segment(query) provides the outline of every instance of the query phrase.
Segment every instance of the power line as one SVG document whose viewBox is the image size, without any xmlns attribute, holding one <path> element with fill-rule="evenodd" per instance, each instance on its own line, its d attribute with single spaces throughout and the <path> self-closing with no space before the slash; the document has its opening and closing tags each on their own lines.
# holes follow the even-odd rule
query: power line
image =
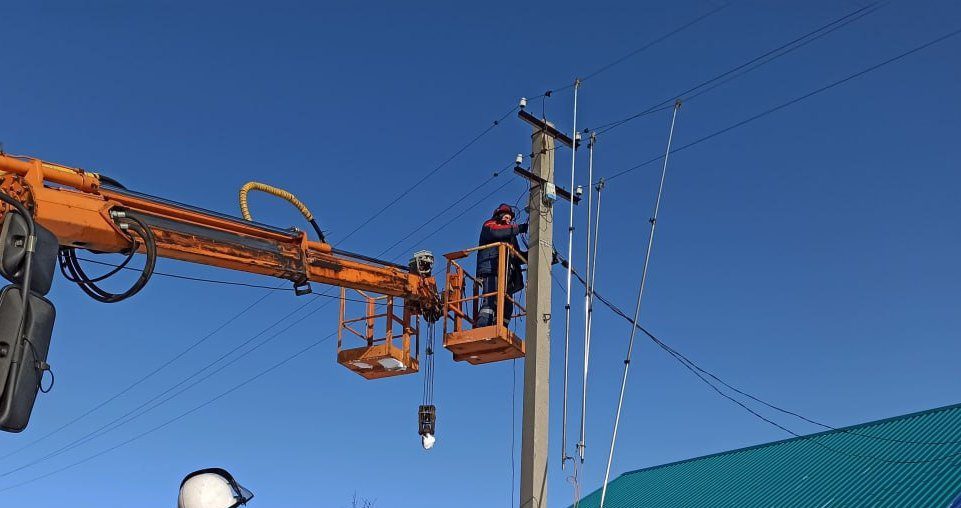
<svg viewBox="0 0 961 508">
<path fill-rule="evenodd" d="M 86 417 L 110 403 L 152 377 L 200 345 L 215 334 L 235 321 L 269 297 L 272 293 L 267 293 L 230 318 L 210 332 L 197 340 L 176 355 L 154 369 L 118 392 L 96 405 L 51 431 L 3 455 L 0 459 L 5 459 L 22 451 L 56 434 Z"/>
<path fill-rule="evenodd" d="M 511 466 L 511 507 L 513 508 L 515 497 L 516 473 L 515 459 L 516 445 L 516 377 L 517 373 L 516 358 L 511 360 L 512 364 L 512 376 L 511 399 L 511 456 L 510 460 Z"/>
<path fill-rule="evenodd" d="M 774 410 L 797 417 L 805 421 L 821 426 L 830 430 L 864 438 L 909 445 L 960 445 L 961 441 L 921 441 L 903 440 L 871 435 L 831 426 L 803 416 L 798 413 L 786 410 L 732 386 L 714 374 L 701 367 L 684 355 L 665 343 L 640 324 L 634 322 L 628 314 L 595 290 L 593 295 L 611 311 L 622 318 L 633 323 L 637 330 L 641 331 L 659 347 L 664 350 L 722 397 L 734 403 L 757 418 L 797 438 L 810 441 L 833 452 L 853 457 L 895 464 L 922 464 L 942 461 L 954 457 L 961 456 L 961 452 L 953 453 L 930 459 L 912 460 L 894 460 L 868 455 L 849 452 L 827 446 L 815 440 L 818 436 L 807 436 L 798 433 L 762 415 L 742 402 L 725 393 L 706 377 L 714 379 L 726 387 Z M 574 275 L 582 285 L 586 285 L 584 278 L 575 270 Z M 566 264 L 567 260 L 561 259 L 562 264 Z"/>
<path fill-rule="evenodd" d="M 245 352 L 200 379 L 158 402 L 140 413 L 133 414 L 175 389 L 252 341 L 255 336 L 241 344 L 187 378 L 141 405 L 84 436 L 49 454 L 0 475 L 3 477 L 54 457 L 113 431 L 123 425 L 140 417 L 206 380 L 255 350 L 261 347 L 274 338 L 330 303 L 326 303 L 295 321 Z M 509 180 L 487 195 L 472 204 L 459 214 L 427 236 L 432 236 L 494 193 L 509 184 Z M 286 319 L 312 302 L 312 300 L 282 318 L 261 332 L 258 336 Z M 79 463 L 74 464 L 53 472 L 56 473 Z M 26 482 L 37 481 L 42 476 Z M 8 488 L 13 488 L 24 483 L 20 483 Z M 125 442 L 116 447 L 122 446 Z M 315 299 L 320 295 L 315 295 Z"/>
<path fill-rule="evenodd" d="M 871 460 L 891 464 L 921 464 L 937 462 L 960 456 L 961 452 L 952 453 L 930 459 L 908 460 L 895 460 L 838 449 L 817 441 L 818 435 L 811 436 L 798 433 L 762 415 L 745 404 L 722 391 L 701 374 L 698 369 L 684 361 L 679 356 L 671 355 L 680 362 L 680 363 L 721 396 L 737 405 L 757 418 L 797 438 L 810 442 L 831 452 L 855 458 Z M 880 440 L 902 444 L 919 445 L 956 445 L 961 443 L 957 442 L 914 442 L 881 437 Z M 661 341 L 640 325 L 636 325 L 638 329 L 650 338 L 663 349 L 670 352 Z M 845 429 L 834 428 L 835 431 L 878 440 L 880 437 L 849 431 Z M 596 295 L 598 299 L 613 311 L 615 309 L 601 295 Z M 753 400 L 759 400 L 752 396 Z M 620 312 L 615 311 L 620 316 Z"/>
<path fill-rule="evenodd" d="M 272 324 L 214 360 L 184 379 L 131 410 L 46 455 L 0 474 L 1 478 L 50 459 L 99 437 L 105 435 L 151 411 L 213 376 L 268 343 L 281 334 L 325 307 L 332 302 L 328 301 L 289 324 L 246 351 L 230 360 L 208 374 L 152 406 L 147 408 L 150 404 L 180 387 L 239 350 L 312 303 L 317 300 L 317 295 L 313 298 L 279 319 Z M 142 412 L 134 414 L 145 408 Z"/>
<path fill-rule="evenodd" d="M 677 100 L 673 111 L 659 185 L 652 213 L 649 220 L 649 233 L 647 247 L 643 258 L 642 271 L 632 322 L 631 332 L 624 363 L 622 379 L 614 423 L 609 456 L 600 499 L 600 508 L 603 508 L 606 495 L 618 429 L 627 382 L 633 347 L 645 288 L 648 275 L 660 206 L 662 199 L 667 173 L 669 156 L 673 139 L 678 111 L 681 106 L 681 102 Z M 569 276 L 574 267 L 568 258 L 567 263 Z M 589 283 L 585 282 L 585 289 L 590 289 Z"/>
<path fill-rule="evenodd" d="M 505 119 L 519 108 L 519 106 L 515 106 L 470 140 L 442 162 L 424 175 L 413 184 L 365 220 L 353 230 L 344 237 L 337 243 L 342 243 L 383 213 L 448 164 L 496 127 Z"/>
<path fill-rule="evenodd" d="M 282 291 L 289 292 L 295 289 L 287 287 L 262 285 L 231 281 L 205 278 L 169 273 L 154 271 L 152 275 L 156 275 L 171 278 L 199 282 L 223 285 L 261 289 L 266 289 L 272 291 Z M 129 271 L 141 272 L 140 268 L 127 267 L 119 264 L 101 261 L 78 256 L 77 259 L 89 263 L 104 266 L 118 268 Z"/>
<path fill-rule="evenodd" d="M 207 365 L 182 381 L 118 418 L 111 421 L 93 432 L 81 437 L 49 455 L 0 476 L 5 476 L 10 473 L 60 454 L 82 444 L 96 437 L 96 433 L 114 424 L 148 405 L 154 401 L 175 389 L 214 365 L 306 306 L 321 296 L 331 297 L 327 294 L 319 293 L 314 295 L 314 299 L 297 308 L 259 333 Z M 4 456 L 4 458 L 29 447 L 55 434 L 118 398 L 185 355 L 215 333 L 222 329 L 258 304 L 270 294 L 268 293 L 209 334 L 123 390 L 53 431 Z M 135 418 L 136 418 L 162 404 L 187 390 L 184 389 L 154 406 L 128 420 L 122 422 L 112 428 L 107 429 L 107 433 Z M 478 201 L 424 238 L 432 236 L 481 202 Z M 264 341 L 259 345 L 236 358 L 229 363 L 205 377 L 201 381 L 220 371 L 268 341 Z M 325 304 L 268 338 L 270 340 L 325 306 Z M 482 200 L 504 187 L 509 181 L 487 195 Z M 465 198 L 465 196 L 447 208 L 449 209 Z M 199 383 L 196 382 L 187 387 L 188 389 Z M 105 263 L 94 261 L 101 264 Z"/>
<path fill-rule="evenodd" d="M 743 76 L 759 68 L 838 30 L 847 26 L 879 10 L 888 4 L 888 2 L 876 3 L 869 4 L 862 10 L 855 11 L 850 19 L 846 19 L 838 24 L 827 29 L 813 37 L 811 37 L 796 44 L 775 55 L 757 62 L 748 62 L 751 64 L 748 68 L 741 70 L 740 68 L 734 69 L 737 73 L 720 80 L 690 95 L 685 92 L 683 100 L 689 101 L 699 96 L 709 92 L 733 80 Z M 769 56 L 766 54 L 756 60 Z"/>
<path fill-rule="evenodd" d="M 154 270 L 153 275 L 157 275 L 175 279 L 214 284 L 222 285 L 243 287 L 288 292 L 293 291 L 295 289 L 281 286 L 272 286 L 251 284 L 240 282 L 189 276 L 178 274 L 158 272 Z M 118 264 L 94 260 L 82 257 L 78 257 L 78 259 L 89 263 L 116 268 L 129 271 L 141 272 L 141 268 L 129 267 Z M 314 296 L 325 298 L 341 300 L 340 296 L 327 293 L 313 293 Z M 361 303 L 370 303 L 365 300 L 343 297 L 345 301 Z M 375 305 L 385 305 L 380 303 L 375 303 Z"/>
<path fill-rule="evenodd" d="M 482 188 L 495 179 L 502 173 L 513 167 L 513 162 L 503 168 L 493 172 L 492 175 L 476 186 L 469 190 L 445 208 L 427 220 L 422 222 L 419 226 L 380 252 L 377 257 L 384 255 L 440 217 L 465 200 Z"/>
<path fill-rule="evenodd" d="M 201 338 L 147 374 L 113 395 L 53 430 L 0 457 L 0 459 L 9 457 L 26 449 L 56 434 L 102 408 L 128 392 L 184 356 L 221 330 L 235 321 L 261 303 L 270 293 L 257 300 Z M 184 280 L 216 284 L 282 291 L 292 291 L 288 288 L 265 286 L 230 281 L 202 278 L 154 271 L 155 275 Z M 95 264 L 117 268 L 120 265 L 84 258 L 79 259 Z M 435 172 L 478 139 L 473 140 L 432 172 Z M 340 297 L 324 293 L 315 293 L 315 297 L 339 298 Z M 466 195 L 448 207 L 445 212 L 468 196 Z M 515 108 L 494 123 L 494 125 L 513 112 Z M 451 222 L 449 222 L 425 238 L 430 237 Z M 366 223 L 354 229 L 351 235 L 363 227 Z M 503 170 L 493 174 L 494 178 Z M 124 267 L 124 269 L 133 270 L 137 269 Z M 491 129 L 489 127 L 481 136 Z M 411 236 L 407 235 L 401 241 Z"/>
<path fill-rule="evenodd" d="M 412 244 L 413 245 L 419 244 L 432 237 L 441 231 L 471 210 L 483 203 L 489 198 L 508 185 L 514 180 L 508 178 L 504 183 L 497 187 L 474 202 L 464 209 L 458 214 L 452 217 L 447 221 L 435 229 Z M 398 256 L 393 259 L 396 260 L 401 256 Z"/>
<path fill-rule="evenodd" d="M 651 41 L 620 58 L 594 71 L 580 80 L 586 81 L 611 68 L 623 62 L 641 52 L 677 34 L 728 7 L 730 5 L 726 3 L 707 12 Z"/>
<path fill-rule="evenodd" d="M 329 301 L 298 319 L 253 347 L 207 375 L 138 414 L 134 414 L 205 371 L 288 318 L 322 296 L 329 297 L 330 295 L 318 292 L 312 299 L 278 320 L 260 332 L 176 384 L 137 407 L 91 432 L 75 440 L 45 456 L 0 475 L 2 477 L 58 455 L 108 433 L 125 424 L 149 412 L 219 372 L 260 347 L 290 328 L 328 305 Z M 59 431 L 110 402 L 184 355 L 200 342 L 177 355 L 150 374 L 98 406 L 58 429 Z M 469 206 L 423 238 L 422 241 L 432 236 L 498 191 L 510 183 L 509 178 L 506 182 Z M 466 195 L 448 207 L 445 211 L 464 200 Z M 53 432 L 29 444 L 32 445 L 56 432 Z M 235 317 L 239 317 L 251 308 L 247 308 Z M 227 322 L 218 329 L 225 327 Z"/>
<path fill-rule="evenodd" d="M 1 489 L 1 493 L 49 477 L 87 462 L 140 439 L 152 433 L 162 429 L 219 400 L 286 364 L 332 338 L 337 333 L 332 333 L 320 339 L 253 376 L 210 399 L 175 417 L 168 420 L 163 423 L 134 436 L 120 443 L 65 466 L 47 473 Z"/>
<path fill-rule="evenodd" d="M 586 81 L 624 62 L 655 45 L 668 39 L 673 36 L 710 17 L 728 7 L 730 3 L 725 3 L 704 14 L 700 15 L 685 23 L 644 44 L 624 55 L 612 61 L 589 73 L 584 77 L 579 79 L 581 82 Z M 549 97 L 554 93 L 567 90 L 576 86 L 572 83 L 557 88 L 551 89 L 544 93 L 530 98 L 533 99 L 544 97 Z"/>
<path fill-rule="evenodd" d="M 621 126 L 635 119 L 667 109 L 671 108 L 674 101 L 680 99 L 685 102 L 705 93 L 721 85 L 746 74 L 760 67 L 792 52 L 872 13 L 881 8 L 884 4 L 875 2 L 849 13 L 747 61 L 722 73 L 648 107 L 641 111 L 622 119 L 606 123 L 593 128 L 598 134 L 602 134 Z M 709 88 L 703 88 L 713 83 Z M 693 91 L 698 93 L 690 95 Z"/>
<path fill-rule="evenodd" d="M 768 109 L 762 112 L 672 150 L 671 154 L 684 150 L 740 127 L 785 108 L 864 75 L 900 60 L 934 45 L 961 34 L 961 27 L 900 54 L 807 93 Z M 665 156 L 659 155 L 636 165 L 617 172 L 606 179 L 611 180 L 660 160 Z"/>
</svg>

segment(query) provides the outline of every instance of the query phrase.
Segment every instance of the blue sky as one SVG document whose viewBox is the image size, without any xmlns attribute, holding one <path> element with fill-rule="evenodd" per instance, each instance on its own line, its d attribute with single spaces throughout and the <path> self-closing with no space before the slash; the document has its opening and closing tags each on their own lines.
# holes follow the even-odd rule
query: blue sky
<svg viewBox="0 0 961 508">
<path fill-rule="evenodd" d="M 288 188 L 309 204 L 335 242 L 525 97 L 561 87 L 715 7 L 706 1 L 524 5 L 247 3 L 12 3 L 3 7 L 0 139 L 7 150 L 107 173 L 135 190 L 235 214 L 237 188 L 252 178 Z M 958 402 L 955 378 L 961 320 L 958 304 L 961 210 L 957 195 L 961 107 L 957 37 L 672 156 L 642 320 L 651 331 L 729 381 L 789 408 L 837 426 Z M 354 491 L 379 506 L 511 506 L 512 363 L 476 367 L 454 363 L 445 351 L 437 359 L 438 445 L 425 453 L 415 432 L 422 377 L 366 382 L 336 364 L 334 340 L 309 353 L 157 432 L 77 466 L 3 492 L 1 506 L 172 506 L 181 476 L 200 467 L 225 466 L 258 496 L 251 506 L 348 506 Z M 42 396 L 26 433 L 0 436 L 0 454 L 7 454 L 81 414 L 214 329 L 263 295 L 262 290 L 206 285 L 156 277 L 144 292 L 118 305 L 97 304 L 61 278 L 50 295 L 59 312 L 50 359 L 58 379 L 52 394 Z M 739 2 L 585 82 L 580 95 L 579 126 L 601 125 L 647 107 L 865 4 L 850 2 Z M 681 145 L 954 30 L 961 11 L 955 2 L 897 2 L 688 103 L 679 112 L 675 140 Z M 297 315 L 320 309 L 252 354 L 145 416 L 94 440 L 10 475 L 3 472 L 34 461 L 129 411 L 306 302 L 278 292 L 152 379 L 61 432 L 1 461 L 0 490 L 45 475 L 114 446 L 215 396 L 336 329 L 336 305 L 311 304 Z M 638 339 L 627 394 L 613 473 L 787 437 L 717 396 L 648 342 Z M 377 254 L 530 148 L 528 127 L 512 116 L 341 246 L 361 253 Z M 598 290 L 627 309 L 633 301 L 659 172 L 651 165 L 614 180 L 605 192 Z M 598 308 L 589 381 L 588 456 L 581 480 L 586 494 L 602 482 L 629 325 Z M 404 244 L 386 256 L 402 258 L 422 247 L 439 254 L 474 244 L 480 223 L 499 202 L 517 200 L 525 184 L 504 174 L 452 209 L 463 216 L 421 245 Z M 595 156 L 597 174 L 611 174 L 662 152 L 670 118 L 664 110 L 602 135 Z M 553 329 L 551 506 L 562 506 L 573 494 L 558 463 L 563 327 Z M 256 219 L 283 226 L 302 224 L 293 208 L 258 195 L 251 202 Z M 530 102 L 564 130 L 571 130 L 571 94 Z M 269 284 L 274 281 L 164 260 L 163 271 Z M 560 150 L 557 179 L 569 181 L 569 152 Z M 573 358 L 580 358 L 580 311 L 575 308 Z M 572 394 L 579 393 L 579 361 L 573 361 Z M 576 180 L 585 184 L 586 153 L 581 153 Z M 820 429 L 782 418 L 797 433 Z M 562 316 L 562 293 L 556 293 L 554 316 Z M 502 184 L 483 204 L 466 208 Z"/>
</svg>

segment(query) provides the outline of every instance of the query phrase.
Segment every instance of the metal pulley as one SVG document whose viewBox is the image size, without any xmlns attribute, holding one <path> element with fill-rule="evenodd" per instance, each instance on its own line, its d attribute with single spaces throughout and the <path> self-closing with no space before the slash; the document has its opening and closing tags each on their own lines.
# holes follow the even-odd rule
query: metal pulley
<svg viewBox="0 0 961 508">
<path fill-rule="evenodd" d="M 418 411 L 418 432 L 422 439 L 422 444 L 425 449 L 431 449 L 435 442 L 436 408 L 432 403 L 428 405 L 420 405 Z"/>
</svg>

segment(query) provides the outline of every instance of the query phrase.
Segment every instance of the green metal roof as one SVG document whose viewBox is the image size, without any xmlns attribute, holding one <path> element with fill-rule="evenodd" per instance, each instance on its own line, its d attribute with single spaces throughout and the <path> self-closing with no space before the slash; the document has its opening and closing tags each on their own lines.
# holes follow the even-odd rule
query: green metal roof
<svg viewBox="0 0 961 508">
<path fill-rule="evenodd" d="M 609 484 L 605 508 L 748 507 L 949 507 L 961 493 L 961 405 L 959 404 L 814 434 L 623 473 Z M 579 502 L 580 508 L 597 508 L 601 497 L 599 488 Z"/>
</svg>

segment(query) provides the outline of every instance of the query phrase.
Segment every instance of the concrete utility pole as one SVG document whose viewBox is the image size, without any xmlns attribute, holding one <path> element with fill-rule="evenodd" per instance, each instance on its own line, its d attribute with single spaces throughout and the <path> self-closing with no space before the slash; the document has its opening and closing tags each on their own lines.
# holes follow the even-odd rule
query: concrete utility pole
<svg viewBox="0 0 961 508">
<path fill-rule="evenodd" d="M 553 258 L 553 203 L 558 197 L 576 204 L 580 198 L 554 185 L 554 166 L 555 140 L 573 149 L 574 141 L 545 120 L 536 118 L 522 108 L 518 116 L 533 126 L 531 169 L 527 171 L 518 166 L 513 171 L 530 181 L 529 203 L 529 233 L 528 272 L 526 307 L 524 398 L 521 459 L 520 508 L 546 508 L 549 418 L 550 323 L 551 315 L 551 270 Z"/>
<path fill-rule="evenodd" d="M 529 225 L 528 281 L 526 305 L 527 313 L 525 337 L 526 345 L 520 488 L 520 508 L 546 508 L 547 484 L 548 447 L 551 293 L 551 268 L 553 253 L 553 203 L 545 198 L 545 185 L 532 180 L 528 203 L 530 216 Z M 532 152 L 531 173 L 542 180 L 554 184 L 554 168 L 555 138 L 547 131 L 536 126 L 532 135 Z"/>
</svg>

